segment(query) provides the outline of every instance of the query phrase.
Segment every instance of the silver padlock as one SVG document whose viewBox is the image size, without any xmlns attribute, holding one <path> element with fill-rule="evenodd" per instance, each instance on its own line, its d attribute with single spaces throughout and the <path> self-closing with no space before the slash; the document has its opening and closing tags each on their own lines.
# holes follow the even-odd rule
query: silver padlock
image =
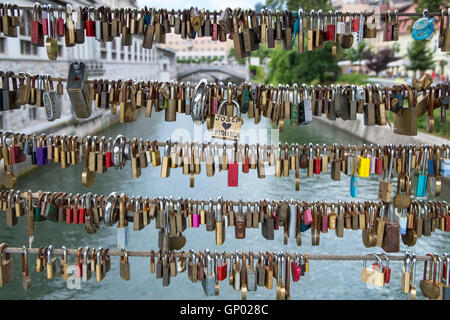
<svg viewBox="0 0 450 320">
<path fill-rule="evenodd" d="M 218 22 L 221 29 L 222 30 L 226 33 L 224 34 L 229 34 L 232 30 L 232 22 L 231 17 L 232 13 L 231 8 L 230 9 L 229 7 L 223 10 L 222 10 L 221 14 L 219 17 Z"/>
<path fill-rule="evenodd" d="M 206 296 L 214 296 L 215 294 L 215 282 L 214 263 L 208 251 L 207 256 L 207 267 L 204 267 L 205 276 L 203 280 L 202 281 L 202 286 Z"/>
<path fill-rule="evenodd" d="M 289 205 L 290 211 L 289 209 L 290 214 L 288 220 L 288 232 L 289 238 L 295 238 L 297 233 L 297 205 L 295 204 L 293 199 L 292 198 Z"/>
<path fill-rule="evenodd" d="M 208 84 L 206 79 L 202 79 L 195 87 L 193 95 L 191 105 L 192 103 L 191 115 L 192 119 L 195 124 L 203 124 L 206 120 L 207 113 L 208 113 L 206 101 L 208 88 Z"/>
<path fill-rule="evenodd" d="M 254 253 L 250 252 L 249 257 L 249 263 L 247 266 L 247 290 L 250 291 L 256 291 L 257 289 L 257 272 L 254 266 L 254 259 L 253 254 Z"/>
<path fill-rule="evenodd" d="M 91 274 L 92 270 L 90 264 L 89 266 L 89 262 L 88 255 L 89 249 L 87 246 L 84 250 L 83 254 L 82 273 L 82 279 L 83 281 L 87 281 L 91 278 Z"/>
<path fill-rule="evenodd" d="M 311 97 L 308 93 L 308 88 L 306 84 L 302 84 L 302 86 L 304 90 L 304 98 L 303 102 L 304 110 L 304 117 L 305 121 L 300 125 L 306 125 L 312 122 L 312 114 L 313 116 L 312 109 L 312 101 Z"/>
<path fill-rule="evenodd" d="M 44 91 L 42 87 L 43 93 L 43 102 L 46 113 L 47 122 L 48 121 L 53 121 L 60 118 L 61 116 L 61 100 L 59 96 L 50 86 L 50 91 Z M 50 82 L 50 77 L 47 73 L 44 77 L 44 81 Z"/>
<path fill-rule="evenodd" d="M 85 64 L 82 62 L 75 62 L 70 65 L 69 70 L 68 79 L 66 88 L 70 98 L 73 109 L 77 118 L 89 118 L 92 112 L 92 103 L 89 97 L 90 85 L 86 82 L 87 78 L 87 74 Z"/>
</svg>

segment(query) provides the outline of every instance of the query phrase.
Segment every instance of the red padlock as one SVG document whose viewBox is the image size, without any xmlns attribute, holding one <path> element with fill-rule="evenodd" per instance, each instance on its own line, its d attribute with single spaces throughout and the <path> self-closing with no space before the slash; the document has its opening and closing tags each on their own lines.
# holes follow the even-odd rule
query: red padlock
<svg viewBox="0 0 450 320">
<path fill-rule="evenodd" d="M 449 257 L 447 253 L 446 255 L 445 253 L 446 259 L 447 262 L 443 264 L 443 279 L 445 279 L 446 281 L 447 277 L 447 265 L 450 259 L 450 255 Z"/>
<path fill-rule="evenodd" d="M 75 204 L 72 210 L 72 223 L 74 224 L 78 224 L 79 218 L 78 219 L 79 214 L 79 210 L 77 202 L 79 201 L 77 199 L 75 203 Z"/>
<path fill-rule="evenodd" d="M 85 223 L 86 205 L 86 201 L 85 203 L 86 197 L 84 197 L 82 201 L 82 205 L 79 209 L 78 214 L 78 224 L 83 224 Z"/>
<path fill-rule="evenodd" d="M 112 148 L 112 139 L 109 139 L 107 146 L 107 150 L 105 154 L 105 167 L 110 168 L 110 167 L 114 167 L 113 157 Z"/>
<path fill-rule="evenodd" d="M 219 29 L 218 31 L 217 16 L 215 11 L 214 14 L 214 15 L 212 27 L 212 35 L 211 40 L 213 41 L 217 41 L 218 39 Z"/>
<path fill-rule="evenodd" d="M 319 158 L 319 151 L 317 147 L 316 153 L 316 157 L 314 158 L 313 165 L 313 170 L 314 174 L 320 174 L 321 170 L 322 160 L 320 156 Z"/>
<path fill-rule="evenodd" d="M 297 282 L 300 280 L 301 274 L 301 270 L 300 259 L 298 255 L 296 259 L 296 260 L 291 262 L 291 268 L 292 278 L 293 282 Z"/>
<path fill-rule="evenodd" d="M 14 164 L 24 162 L 26 161 L 26 155 L 24 154 L 22 149 L 18 146 L 11 146 L 10 148 L 11 162 Z"/>
<path fill-rule="evenodd" d="M 360 21 L 359 18 L 354 18 L 353 20 L 352 18 L 351 25 L 351 32 L 358 32 L 359 30 Z"/>
<path fill-rule="evenodd" d="M 223 259 L 223 255 L 220 255 L 218 259 L 217 266 L 217 277 L 218 281 L 222 281 L 226 279 L 227 277 L 227 262 Z"/>
<path fill-rule="evenodd" d="M 72 209 L 68 207 L 67 209 L 66 207 L 66 224 L 71 224 L 73 221 L 73 214 Z"/>
<path fill-rule="evenodd" d="M 33 8 L 33 18 L 31 22 L 31 44 L 36 46 L 43 47 L 44 45 L 43 29 L 41 13 L 41 7 L 39 3 L 36 3 Z"/>
<path fill-rule="evenodd" d="M 450 215 L 449 215 L 450 213 L 448 212 L 446 217 L 445 218 L 445 231 L 448 232 L 450 231 Z"/>
<path fill-rule="evenodd" d="M 325 41 L 335 41 L 335 23 L 333 23 L 333 14 L 331 10 L 328 13 L 329 24 L 326 25 L 325 30 Z M 336 19 L 335 15 L 334 18 L 335 19 Z"/>
<path fill-rule="evenodd" d="M 274 230 L 279 230 L 278 220 L 277 213 L 277 212 L 275 208 L 275 204 L 273 207 L 272 216 L 274 220 Z"/>
<path fill-rule="evenodd" d="M 62 8 L 59 4 L 58 9 L 58 17 L 56 23 L 56 30 L 57 34 L 59 37 L 63 37 L 65 34 L 65 25 L 64 20 L 62 16 Z"/>
<path fill-rule="evenodd" d="M 234 152 L 233 153 L 233 162 L 228 163 L 228 187 L 238 187 L 238 186 L 239 166 L 236 158 L 237 150 L 237 143 L 236 143 Z"/>
<path fill-rule="evenodd" d="M 41 19 L 42 25 L 42 33 L 47 36 L 49 33 L 48 18 L 49 10 L 51 9 L 51 5 L 44 5 L 42 11 L 44 12 Z"/>
<path fill-rule="evenodd" d="M 249 173 L 249 161 L 248 150 L 248 146 L 246 143 L 244 150 L 244 160 L 242 166 L 242 172 L 245 173 Z"/>
<path fill-rule="evenodd" d="M 95 21 L 94 8 L 92 7 L 91 6 L 88 10 L 87 20 L 85 20 L 85 27 L 86 37 L 95 37 Z"/>
<path fill-rule="evenodd" d="M 379 156 L 379 151 L 377 151 L 377 155 L 375 165 L 375 173 L 379 175 L 382 175 L 384 170 L 383 165 L 383 158 Z"/>
</svg>

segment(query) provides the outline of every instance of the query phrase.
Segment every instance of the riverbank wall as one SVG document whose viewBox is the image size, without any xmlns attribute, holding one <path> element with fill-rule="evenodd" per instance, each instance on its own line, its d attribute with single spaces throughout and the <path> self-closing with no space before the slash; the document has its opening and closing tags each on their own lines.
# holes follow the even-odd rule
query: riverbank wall
<svg viewBox="0 0 450 320">
<path fill-rule="evenodd" d="M 57 135 L 75 135 L 79 137 L 84 137 L 89 135 L 93 135 L 111 126 L 119 121 L 119 115 L 117 112 L 114 116 L 108 109 L 108 111 L 94 115 L 88 119 L 80 121 L 73 118 L 65 122 L 59 124 L 55 127 L 46 127 L 40 130 L 36 128 L 29 130 L 25 128 L 17 131 L 29 134 L 36 134 L 36 136 L 43 133 Z M 14 175 L 18 177 L 22 176 L 39 167 L 32 165 L 29 159 L 26 160 L 28 161 L 14 165 Z"/>
</svg>

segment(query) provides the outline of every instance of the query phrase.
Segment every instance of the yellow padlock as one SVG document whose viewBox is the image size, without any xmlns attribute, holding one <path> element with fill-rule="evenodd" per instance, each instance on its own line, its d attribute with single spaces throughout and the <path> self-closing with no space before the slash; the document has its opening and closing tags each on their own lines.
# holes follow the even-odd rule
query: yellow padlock
<svg viewBox="0 0 450 320">
<path fill-rule="evenodd" d="M 370 158 L 365 157 L 361 156 L 358 156 L 358 163 L 357 170 L 358 176 L 363 177 L 369 177 L 370 171 Z"/>
</svg>

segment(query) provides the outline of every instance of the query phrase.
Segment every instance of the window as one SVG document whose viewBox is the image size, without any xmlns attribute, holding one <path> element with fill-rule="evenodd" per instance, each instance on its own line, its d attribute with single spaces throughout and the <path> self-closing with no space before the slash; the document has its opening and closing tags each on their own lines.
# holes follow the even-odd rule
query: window
<svg viewBox="0 0 450 320">
<path fill-rule="evenodd" d="M 112 52 L 112 60 L 116 60 L 117 59 L 117 55 L 116 52 Z"/>
<path fill-rule="evenodd" d="M 5 53 L 6 49 L 5 47 L 6 43 L 6 41 L 4 37 L 0 37 L 0 53 Z"/>
<path fill-rule="evenodd" d="M 131 53 L 129 53 L 128 56 L 128 60 L 131 61 L 132 57 Z"/>
<path fill-rule="evenodd" d="M 36 120 L 37 118 L 37 110 L 36 110 L 37 108 L 33 106 L 28 109 L 29 111 L 29 119 L 32 120 Z"/>
<path fill-rule="evenodd" d="M 167 64 L 163 64 L 163 71 L 167 71 Z"/>
<path fill-rule="evenodd" d="M 105 51 L 101 51 L 101 59 L 106 60 L 107 58 L 107 52 Z"/>
<path fill-rule="evenodd" d="M 121 53 L 120 55 L 120 59 L 123 60 L 125 59 L 124 53 Z"/>
<path fill-rule="evenodd" d="M 58 45 L 58 57 L 62 57 L 63 53 L 63 49 L 61 48 L 64 48 L 60 45 Z M 33 48 L 36 48 L 34 45 Z"/>
<path fill-rule="evenodd" d="M 100 46 L 102 49 L 106 49 L 106 42 L 100 42 Z"/>
<path fill-rule="evenodd" d="M 30 11 L 21 11 L 20 24 L 19 30 L 19 34 L 22 36 L 31 36 L 31 18 L 32 12 Z"/>
<path fill-rule="evenodd" d="M 114 38 L 112 42 L 111 41 L 112 50 L 115 50 L 116 48 L 116 42 Z"/>
<path fill-rule="evenodd" d="M 37 55 L 37 47 L 31 45 L 31 41 L 24 40 L 20 40 L 20 46 L 21 54 L 24 55 Z"/>
</svg>

